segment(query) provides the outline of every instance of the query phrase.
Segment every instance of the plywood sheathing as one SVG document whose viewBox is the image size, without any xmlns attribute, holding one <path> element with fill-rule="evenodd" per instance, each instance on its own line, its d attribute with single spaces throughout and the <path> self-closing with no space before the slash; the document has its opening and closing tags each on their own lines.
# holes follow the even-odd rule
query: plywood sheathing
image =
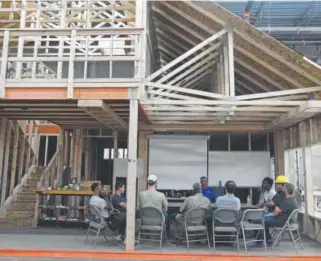
<svg viewBox="0 0 321 261">
<path fill-rule="evenodd" d="M 306 72 L 302 72 L 302 77 L 299 77 L 298 73 L 294 73 L 293 76 L 297 78 L 299 82 L 306 83 L 307 85 L 311 84 L 311 81 L 306 79 L 306 74 L 309 74 L 321 82 L 321 70 L 312 64 L 303 59 L 303 56 L 296 52 L 292 50 L 280 42 L 271 37 L 267 34 L 257 29 L 256 28 L 220 6 L 210 2 L 204 1 L 193 1 L 193 3 L 202 8 L 216 17 L 228 24 L 233 26 L 233 27 L 244 35 L 250 36 L 252 40 L 267 47 L 267 48 L 283 57 L 286 61 L 303 69 Z M 242 38 L 238 36 L 233 38 L 236 44 L 243 47 L 248 50 L 250 50 L 254 53 L 257 54 L 258 58 L 268 61 L 276 67 L 280 66 L 280 70 L 283 71 L 286 67 L 287 69 L 290 67 L 284 65 L 275 59 L 258 49 L 247 41 Z M 182 7 L 186 5 L 181 2 Z M 288 73 L 292 74 L 292 70 Z"/>
<path fill-rule="evenodd" d="M 234 33 L 234 41 L 236 45 L 236 48 L 241 48 L 256 55 L 255 56 L 260 60 L 272 66 L 281 73 L 288 76 L 294 80 L 291 82 L 287 81 L 286 87 L 292 88 L 294 83 L 299 83 L 294 87 L 309 87 L 317 85 L 317 81 L 321 81 L 321 70 L 312 64 L 304 60 L 304 58 L 299 54 L 288 48 L 268 35 L 258 30 L 254 27 L 222 8 L 211 2 L 195 1 L 191 3 L 205 12 L 200 12 L 191 7 L 184 1 L 167 1 L 166 3 L 179 9 L 203 24 L 207 27 L 215 31 L 219 31 L 223 27 L 219 23 L 215 22 L 214 18 L 207 17 L 204 13 L 206 12 L 211 14 L 212 16 L 221 20 L 225 23 L 233 26 L 237 31 L 242 33 L 257 43 L 265 46 L 272 52 L 278 55 L 288 63 L 290 63 L 296 66 L 300 69 L 300 74 L 289 66 L 279 61 L 266 52 L 259 49 L 239 35 Z M 188 25 L 187 18 L 183 18 L 170 12 L 169 9 L 160 3 L 155 3 L 155 5 L 170 14 L 179 22 L 182 22 Z M 277 81 L 280 76 L 268 69 L 265 69 L 268 76 Z M 198 29 L 199 34 L 204 34 L 204 30 Z M 307 75 L 310 75 L 315 81 L 310 80 Z M 207 38 L 210 34 L 206 33 Z"/>
</svg>

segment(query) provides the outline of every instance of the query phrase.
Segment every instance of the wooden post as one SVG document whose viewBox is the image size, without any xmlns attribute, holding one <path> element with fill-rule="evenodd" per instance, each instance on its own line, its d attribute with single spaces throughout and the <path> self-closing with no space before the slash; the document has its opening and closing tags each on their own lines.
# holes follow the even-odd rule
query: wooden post
<svg viewBox="0 0 321 261">
<path fill-rule="evenodd" d="M 30 166 L 30 162 L 32 150 L 32 133 L 34 128 L 33 121 L 30 121 L 28 131 L 28 144 L 27 148 L 26 165 L 26 170 L 28 170 Z"/>
<path fill-rule="evenodd" d="M 14 129 L 15 127 L 14 134 L 14 143 L 12 159 L 11 169 L 11 173 L 10 188 L 9 195 L 11 195 L 13 191 L 15 186 L 16 171 L 18 152 L 19 138 L 20 128 L 19 124 L 16 120 L 14 123 Z"/>
<path fill-rule="evenodd" d="M 47 166 L 48 156 L 48 148 L 49 138 L 47 134 L 45 137 L 45 149 L 44 162 L 44 166 Z"/>
<path fill-rule="evenodd" d="M 231 27 L 228 31 L 227 37 L 228 53 L 228 59 L 229 77 L 229 92 L 230 96 L 235 96 L 235 88 L 234 63 L 234 49 L 233 44 L 234 46 L 233 39 L 233 30 Z"/>
<path fill-rule="evenodd" d="M 70 155 L 68 152 L 69 152 L 69 145 L 70 133 L 67 131 L 65 131 L 64 136 L 65 134 L 64 147 L 64 164 L 65 166 L 69 166 L 69 161 L 68 163 Z"/>
<path fill-rule="evenodd" d="M 76 134 L 76 130 L 73 130 L 71 138 L 70 156 L 70 160 L 71 174 L 71 178 L 75 177 L 74 176 L 75 170 L 75 164 L 74 166 L 75 160 L 75 146 Z"/>
<path fill-rule="evenodd" d="M 63 179 L 62 178 L 64 167 L 64 141 L 65 139 L 64 130 L 62 130 L 61 129 L 60 134 L 58 137 L 58 150 L 59 148 L 58 161 L 57 171 L 56 182 L 56 186 L 59 186 L 61 183 Z"/>
<path fill-rule="evenodd" d="M 226 38 L 224 38 L 223 52 L 224 62 L 224 94 L 228 96 L 230 95 L 229 80 L 229 63 L 228 50 Z"/>
<path fill-rule="evenodd" d="M 91 171 L 89 166 L 90 166 L 91 157 L 90 152 L 91 143 L 91 139 L 90 137 L 86 137 L 85 144 L 85 180 L 90 180 L 90 175 Z"/>
<path fill-rule="evenodd" d="M 5 144 L 6 142 L 5 149 L 5 155 L 3 167 L 2 188 L 1 186 L 1 206 L 2 206 L 6 199 L 7 184 L 8 176 L 8 170 L 10 153 L 10 149 L 11 133 L 11 124 L 12 123 L 8 122 L 6 131 L 6 135 Z"/>
<path fill-rule="evenodd" d="M 134 251 L 135 233 L 135 223 L 136 201 L 136 187 L 137 165 L 137 142 L 138 120 L 138 100 L 130 100 L 130 115 L 129 122 L 128 145 L 128 162 L 127 185 L 127 216 L 126 223 L 127 221 L 126 232 L 126 251 Z"/>
<path fill-rule="evenodd" d="M 0 135 L 0 188 L 1 188 L 3 172 L 3 166 L 5 151 L 5 138 L 7 123 L 7 119 L 3 118 L 2 118 L 1 122 Z"/>
<path fill-rule="evenodd" d="M 18 179 L 18 184 L 20 184 L 23 174 L 24 166 L 25 162 L 24 161 L 25 157 L 25 153 L 26 141 L 25 134 L 23 133 L 22 132 L 21 143 L 19 154 L 19 162 Z"/>
<path fill-rule="evenodd" d="M 114 154 L 114 158 L 113 160 L 118 158 L 119 154 L 118 156 L 118 133 L 119 132 L 115 131 L 113 133 L 113 144 Z M 111 190 L 114 195 L 115 192 L 116 178 L 115 174 L 114 169 L 113 167 L 113 179 L 112 186 Z M 114 164 L 113 165 L 114 167 Z"/>
<path fill-rule="evenodd" d="M 276 178 L 278 175 L 284 175 L 285 170 L 284 165 L 284 151 L 283 132 L 281 131 L 277 131 L 279 132 L 274 132 L 274 146 L 275 154 L 274 152 L 275 162 L 275 174 Z"/>
</svg>

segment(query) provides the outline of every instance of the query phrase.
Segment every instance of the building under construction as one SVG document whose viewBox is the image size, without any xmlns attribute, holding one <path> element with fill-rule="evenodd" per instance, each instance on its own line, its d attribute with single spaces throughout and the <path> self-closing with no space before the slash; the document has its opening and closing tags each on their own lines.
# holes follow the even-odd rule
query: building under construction
<svg viewBox="0 0 321 261">
<path fill-rule="evenodd" d="M 301 232 L 310 238 L 321 241 L 319 220 L 315 215 L 317 198 L 313 192 L 319 190 L 314 181 L 320 175 L 321 135 L 321 68 L 317 59 L 307 58 L 254 26 L 251 19 L 242 19 L 213 1 L 137 1 L 5 0 L 0 2 L 0 42 L 1 50 L 0 87 L 0 163 L 1 209 L 0 224 L 31 227 L 39 225 L 40 190 L 52 190 L 71 183 L 73 179 L 79 181 L 99 181 L 112 192 L 117 178 L 126 182 L 127 212 L 126 250 L 133 250 L 135 241 L 135 218 L 137 193 L 146 188 L 148 173 L 157 174 L 160 183 L 159 189 L 171 191 L 190 190 L 193 182 L 199 181 L 200 176 L 207 176 L 210 186 L 218 190 L 227 179 L 234 179 L 240 188 L 240 198 L 250 196 L 254 202 L 263 176 L 286 175 L 304 195 L 304 208 L 300 214 Z M 73 205 L 80 202 L 76 199 L 70 199 Z M 59 191 L 57 202 L 63 202 Z M 309 30 L 321 33 L 317 28 Z"/>
</svg>

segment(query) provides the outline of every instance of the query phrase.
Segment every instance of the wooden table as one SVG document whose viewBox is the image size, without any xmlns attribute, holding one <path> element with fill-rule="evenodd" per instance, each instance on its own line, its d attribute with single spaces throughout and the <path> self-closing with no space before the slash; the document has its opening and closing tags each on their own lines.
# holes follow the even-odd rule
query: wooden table
<svg viewBox="0 0 321 261">
<path fill-rule="evenodd" d="M 83 190 L 85 189 L 80 190 L 76 190 L 71 189 L 67 190 L 37 190 L 36 193 L 42 195 L 57 195 L 62 196 L 66 195 L 73 196 L 89 196 L 93 195 L 93 191 L 89 190 Z"/>
<path fill-rule="evenodd" d="M 34 214 L 33 227 L 37 227 L 38 224 L 39 210 L 40 196 L 47 196 L 45 195 L 52 196 L 91 196 L 93 195 L 93 191 L 86 189 L 76 190 L 72 189 L 66 190 L 48 190 L 44 189 L 46 190 L 37 190 L 36 193 L 36 201 L 35 210 Z"/>
</svg>

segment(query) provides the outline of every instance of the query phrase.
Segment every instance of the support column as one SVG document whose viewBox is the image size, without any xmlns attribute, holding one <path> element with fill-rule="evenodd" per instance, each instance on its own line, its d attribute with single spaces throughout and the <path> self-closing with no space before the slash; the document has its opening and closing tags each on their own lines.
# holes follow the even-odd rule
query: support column
<svg viewBox="0 0 321 261">
<path fill-rule="evenodd" d="M 14 189 L 15 185 L 16 171 L 17 163 L 18 151 L 19 139 L 20 127 L 18 121 L 15 121 L 14 124 L 14 143 L 12 159 L 11 170 L 10 188 L 9 195 L 11 195 Z"/>
<path fill-rule="evenodd" d="M 118 133 L 119 132 L 115 131 L 113 133 L 113 142 L 114 156 L 113 160 L 118 158 Z M 116 178 L 114 170 L 114 163 L 113 166 L 113 179 L 112 186 L 111 190 L 114 195 L 115 192 Z"/>
<path fill-rule="evenodd" d="M 0 188 L 1 188 L 3 172 L 3 166 L 5 151 L 5 138 L 7 123 L 8 123 L 7 119 L 3 118 L 2 118 L 1 122 L 0 131 Z"/>
<path fill-rule="evenodd" d="M 233 30 L 234 29 L 230 28 L 228 30 L 227 40 L 228 50 L 228 59 L 229 77 L 229 92 L 230 96 L 235 96 L 235 84 L 234 65 L 234 49 L 233 44 L 234 46 L 233 39 Z"/>
<path fill-rule="evenodd" d="M 274 132 L 274 146 L 275 154 L 274 152 L 275 164 L 275 176 L 282 175 L 284 175 L 285 171 L 284 162 L 284 149 L 283 132 L 281 131 L 277 131 L 279 132 Z"/>
<path fill-rule="evenodd" d="M 11 133 L 11 124 L 9 121 L 6 127 L 5 147 L 5 154 L 3 168 L 2 186 L 1 189 L 1 207 L 5 201 L 6 197 L 7 186 L 8 174 L 8 170 L 10 153 L 10 149 Z"/>
<path fill-rule="evenodd" d="M 229 60 L 228 51 L 227 40 L 224 36 L 223 54 L 223 58 L 224 64 L 223 63 L 224 73 L 224 93 L 227 97 L 228 96 L 230 95 L 229 80 Z"/>
<path fill-rule="evenodd" d="M 25 162 L 24 161 L 25 157 L 25 153 L 26 141 L 25 134 L 26 133 L 22 132 L 21 143 L 19 154 L 19 161 L 18 178 L 18 185 L 19 183 L 20 185 L 23 174 Z"/>
<path fill-rule="evenodd" d="M 138 100 L 130 100 L 130 116 L 129 121 L 128 144 L 128 162 L 127 185 L 127 217 L 126 221 L 127 223 L 126 230 L 127 228 L 126 235 L 126 251 L 134 251 L 135 235 L 135 223 L 136 201 L 136 187 L 137 165 L 137 143 L 138 121 Z"/>
<path fill-rule="evenodd" d="M 91 162 L 91 155 L 90 151 L 91 143 L 91 139 L 90 137 L 86 137 L 85 146 L 85 180 L 90 180 L 90 175 L 91 171 L 90 164 L 91 166 L 90 160 Z"/>
</svg>

